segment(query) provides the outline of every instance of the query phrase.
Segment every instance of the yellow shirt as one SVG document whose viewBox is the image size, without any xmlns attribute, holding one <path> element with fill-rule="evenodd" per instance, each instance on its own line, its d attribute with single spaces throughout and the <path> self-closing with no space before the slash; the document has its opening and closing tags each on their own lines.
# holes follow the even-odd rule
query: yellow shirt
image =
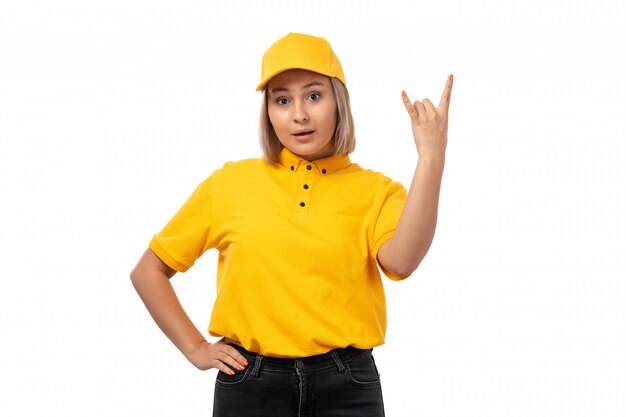
<svg viewBox="0 0 626 417">
<path fill-rule="evenodd" d="M 319 354 L 350 345 L 364 350 L 383 344 L 386 330 L 386 308 L 384 291 L 376 260 L 379 246 L 393 235 L 406 199 L 406 191 L 402 185 L 379 173 L 363 169 L 345 156 L 334 156 L 309 162 L 294 155 L 285 148 L 280 153 L 279 163 L 272 165 L 259 158 L 226 163 L 200 184 L 187 201 L 149 245 L 159 258 L 173 269 L 184 273 L 209 247 L 218 249 L 217 293 L 208 330 L 211 336 L 224 336 L 240 342 L 247 350 L 274 357 L 299 357 Z M 394 281 L 402 278 L 382 269 Z"/>
</svg>

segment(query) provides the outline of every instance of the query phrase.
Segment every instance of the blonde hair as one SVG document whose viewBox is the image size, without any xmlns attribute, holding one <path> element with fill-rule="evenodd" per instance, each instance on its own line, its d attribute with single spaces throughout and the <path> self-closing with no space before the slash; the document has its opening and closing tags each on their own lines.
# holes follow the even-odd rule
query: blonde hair
<svg viewBox="0 0 626 417">
<path fill-rule="evenodd" d="M 355 145 L 355 128 L 350 106 L 349 94 L 347 89 L 343 83 L 334 77 L 329 77 L 337 106 L 337 116 L 336 125 L 332 140 L 335 148 L 335 155 L 347 155 L 354 151 Z M 263 97 L 260 115 L 259 132 L 260 143 L 264 158 L 270 163 L 277 163 L 279 153 L 284 147 L 276 135 L 271 124 L 267 108 L 268 101 L 267 84 L 263 91 Z"/>
</svg>

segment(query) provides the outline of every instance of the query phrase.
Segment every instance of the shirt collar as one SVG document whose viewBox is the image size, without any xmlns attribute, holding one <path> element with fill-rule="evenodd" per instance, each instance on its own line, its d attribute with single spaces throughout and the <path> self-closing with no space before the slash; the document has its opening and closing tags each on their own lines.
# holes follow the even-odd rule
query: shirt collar
<svg viewBox="0 0 626 417">
<path fill-rule="evenodd" d="M 279 163 L 288 169 L 295 172 L 302 166 L 312 165 L 323 174 L 329 174 L 347 167 L 352 163 L 347 155 L 336 155 L 312 161 L 308 161 L 294 154 L 285 147 L 280 152 L 278 157 L 279 159 Z"/>
</svg>

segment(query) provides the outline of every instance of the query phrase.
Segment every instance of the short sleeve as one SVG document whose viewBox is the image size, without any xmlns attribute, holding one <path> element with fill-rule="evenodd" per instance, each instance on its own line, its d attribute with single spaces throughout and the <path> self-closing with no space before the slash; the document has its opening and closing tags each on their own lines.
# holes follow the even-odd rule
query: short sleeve
<svg viewBox="0 0 626 417">
<path fill-rule="evenodd" d="M 403 278 L 385 269 L 378 261 L 377 257 L 378 251 L 383 243 L 394 235 L 398 222 L 406 202 L 407 196 L 406 190 L 402 184 L 398 182 L 391 182 L 387 187 L 383 203 L 378 215 L 374 229 L 371 251 L 371 255 L 376 261 L 385 275 L 392 280 L 401 280 Z"/>
<path fill-rule="evenodd" d="M 189 198 L 159 233 L 153 236 L 149 246 L 162 261 L 172 268 L 180 272 L 186 272 L 204 252 L 211 247 L 212 201 L 212 176 L 207 179 L 200 183 Z"/>
</svg>

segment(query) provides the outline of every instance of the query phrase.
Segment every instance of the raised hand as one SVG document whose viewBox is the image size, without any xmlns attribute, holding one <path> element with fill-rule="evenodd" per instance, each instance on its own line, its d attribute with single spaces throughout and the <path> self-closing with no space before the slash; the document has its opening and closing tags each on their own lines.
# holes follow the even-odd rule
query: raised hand
<svg viewBox="0 0 626 417">
<path fill-rule="evenodd" d="M 447 80 L 438 106 L 435 108 L 432 102 L 427 97 L 420 101 L 411 102 L 405 92 L 402 90 L 402 97 L 404 104 L 411 119 L 412 129 L 414 140 L 420 157 L 433 158 L 444 158 L 447 144 L 448 120 L 448 115 L 451 93 L 453 82 L 453 77 L 451 74 Z"/>
</svg>

